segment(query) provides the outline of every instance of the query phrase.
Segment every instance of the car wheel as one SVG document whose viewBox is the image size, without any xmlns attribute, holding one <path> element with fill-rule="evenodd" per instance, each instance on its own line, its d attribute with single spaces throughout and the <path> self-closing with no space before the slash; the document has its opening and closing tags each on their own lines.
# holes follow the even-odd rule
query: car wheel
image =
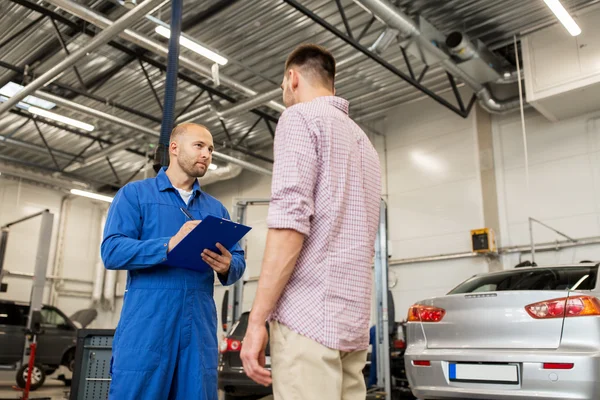
<svg viewBox="0 0 600 400">
<path fill-rule="evenodd" d="M 31 377 L 31 381 L 30 390 L 34 391 L 41 387 L 44 383 L 46 378 L 46 374 L 43 367 L 38 364 L 34 364 L 34 365 Z M 23 389 L 26 387 L 27 378 L 29 367 L 28 365 L 22 365 L 17 372 L 16 379 L 18 386 Z"/>
</svg>

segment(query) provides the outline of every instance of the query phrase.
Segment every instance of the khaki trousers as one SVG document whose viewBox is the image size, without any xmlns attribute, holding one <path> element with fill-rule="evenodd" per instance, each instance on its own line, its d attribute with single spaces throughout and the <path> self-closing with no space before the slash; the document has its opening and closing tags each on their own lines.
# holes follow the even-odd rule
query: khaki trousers
<svg viewBox="0 0 600 400">
<path fill-rule="evenodd" d="M 274 320 L 270 325 L 270 346 L 274 400 L 364 400 L 366 396 L 366 386 L 362 371 L 366 362 L 367 350 L 344 352 L 329 348 L 295 332 Z"/>
</svg>

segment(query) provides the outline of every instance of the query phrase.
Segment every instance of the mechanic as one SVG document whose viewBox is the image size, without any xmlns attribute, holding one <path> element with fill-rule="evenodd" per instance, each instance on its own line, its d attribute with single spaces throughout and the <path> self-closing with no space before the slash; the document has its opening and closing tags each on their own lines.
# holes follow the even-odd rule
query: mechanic
<svg viewBox="0 0 600 400">
<path fill-rule="evenodd" d="M 275 400 L 299 399 L 364 400 L 367 394 L 362 371 L 365 365 L 369 340 L 369 325 L 371 305 L 372 263 L 379 218 L 381 179 L 379 156 L 366 135 L 348 116 L 349 102 L 334 95 L 335 60 L 329 51 L 317 45 L 301 45 L 290 54 L 286 62 L 282 86 L 284 102 L 287 108 L 280 117 L 275 137 L 272 193 L 267 222 L 269 229 L 258 287 L 241 353 L 244 369 L 253 380 L 264 385 L 272 383 Z M 264 367 L 267 338 L 265 322 L 270 320 L 272 377 Z"/>
<path fill-rule="evenodd" d="M 216 307 L 213 298 L 214 274 L 173 267 L 164 264 L 168 253 L 207 215 L 230 219 L 228 212 L 220 202 L 201 190 L 197 178 L 205 175 L 211 162 L 214 147 L 212 136 L 206 127 L 185 122 L 172 130 L 169 147 L 170 161 L 168 168 L 161 169 L 156 177 L 127 184 L 117 193 L 108 212 L 101 249 L 101 256 L 107 269 L 128 271 L 127 288 L 120 320 L 114 337 L 111 370 L 112 379 L 109 396 L 110 400 L 173 399 L 217 400 L 217 370 L 218 356 Z M 199 250 L 198 255 L 212 267 L 223 285 L 231 285 L 241 277 L 245 269 L 244 253 L 238 244 L 230 251 L 218 244 L 221 254 Z M 181 208 L 185 209 L 196 220 L 190 221 Z"/>
</svg>

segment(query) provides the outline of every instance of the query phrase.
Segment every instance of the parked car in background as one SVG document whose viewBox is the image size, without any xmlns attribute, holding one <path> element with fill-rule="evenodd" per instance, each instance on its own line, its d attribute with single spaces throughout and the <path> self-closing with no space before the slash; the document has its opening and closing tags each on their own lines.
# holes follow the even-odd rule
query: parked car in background
<svg viewBox="0 0 600 400">
<path fill-rule="evenodd" d="M 600 291 L 598 285 L 598 264 L 583 263 L 575 265 L 520 268 L 475 276 L 465 281 L 445 296 L 420 301 L 409 309 L 407 329 L 407 349 L 405 357 L 409 382 L 414 395 L 421 399 L 459 398 L 464 399 L 600 399 Z"/>
<path fill-rule="evenodd" d="M 225 392 L 225 400 L 256 400 L 272 394 L 272 388 L 260 385 L 248 378 L 244 371 L 240 355 L 242 344 L 248 325 L 249 312 L 245 312 L 233 326 L 228 336 L 223 339 L 220 346 L 220 353 L 221 353 L 218 370 L 219 384 L 219 389 Z M 266 368 L 270 368 L 270 346 L 267 344 L 266 355 Z"/>
<path fill-rule="evenodd" d="M 229 335 L 222 340 L 220 347 L 220 360 L 218 369 L 219 381 L 219 389 L 225 393 L 225 400 L 257 400 L 272 394 L 272 388 L 257 384 L 245 375 L 240 357 L 240 353 L 242 346 L 242 341 L 245 335 L 248 323 L 249 311 L 242 314 L 239 321 L 235 323 Z M 405 371 L 404 354 L 406 343 L 404 339 L 404 323 L 395 323 L 391 332 L 390 351 L 390 365 L 394 396 L 393 399 L 404 398 L 411 398 Z M 367 382 L 371 366 L 371 354 L 369 353 L 363 373 Z M 270 348 L 267 344 L 266 355 L 266 367 L 270 369 Z M 380 398 L 373 394 L 372 399 Z"/>
<path fill-rule="evenodd" d="M 51 375 L 62 365 L 72 371 L 75 353 L 76 336 L 78 327 L 85 327 L 94 320 L 97 314 L 95 310 L 83 310 L 75 314 L 73 320 L 56 307 L 44 305 L 41 311 L 41 326 L 43 333 L 38 336 L 38 342 L 35 360 L 35 365 L 32 375 L 32 391 L 43 385 L 47 375 Z M 4 300 L 0 300 L 0 365 L 17 367 L 23 356 L 25 345 L 25 329 L 27 325 L 29 310 L 29 304 Z M 17 384 L 24 388 L 27 374 L 27 366 L 21 366 L 17 373 Z"/>
</svg>

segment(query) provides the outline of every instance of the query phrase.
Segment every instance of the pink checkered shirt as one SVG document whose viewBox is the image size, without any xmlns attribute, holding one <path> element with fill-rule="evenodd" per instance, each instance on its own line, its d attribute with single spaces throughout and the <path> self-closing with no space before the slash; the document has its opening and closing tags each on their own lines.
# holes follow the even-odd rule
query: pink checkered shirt
<svg viewBox="0 0 600 400">
<path fill-rule="evenodd" d="M 292 275 L 270 319 L 278 321 L 293 330 L 330 348 L 347 352 L 368 348 L 374 245 L 378 226 L 381 185 L 380 164 L 378 154 L 363 131 L 348 117 L 348 102 L 340 97 L 318 97 L 311 102 L 298 104 L 286 109 L 279 120 L 275 136 L 271 202 L 267 222 L 269 228 L 296 230 L 305 235 L 305 242 Z"/>
</svg>

